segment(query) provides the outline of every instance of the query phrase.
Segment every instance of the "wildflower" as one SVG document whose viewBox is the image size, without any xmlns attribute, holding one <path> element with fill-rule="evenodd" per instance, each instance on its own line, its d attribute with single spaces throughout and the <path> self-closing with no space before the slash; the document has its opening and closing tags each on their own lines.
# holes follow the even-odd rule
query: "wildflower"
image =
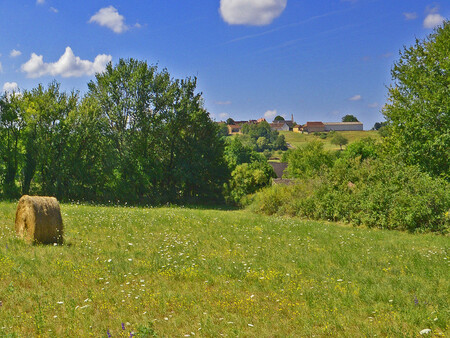
<svg viewBox="0 0 450 338">
<path fill-rule="evenodd" d="M 108 338 L 111 338 L 112 337 L 110 333 L 109 329 L 107 329 L 107 334 Z"/>
<path fill-rule="evenodd" d="M 125 330 L 125 325 L 122 321 L 121 326 L 122 324 L 122 330 Z"/>
<path fill-rule="evenodd" d="M 420 303 L 419 302 L 416 296 L 414 296 L 414 303 L 416 306 Z"/>
<path fill-rule="evenodd" d="M 421 336 L 422 335 L 427 334 L 431 332 L 433 330 L 429 329 L 424 329 L 419 332 Z"/>
</svg>

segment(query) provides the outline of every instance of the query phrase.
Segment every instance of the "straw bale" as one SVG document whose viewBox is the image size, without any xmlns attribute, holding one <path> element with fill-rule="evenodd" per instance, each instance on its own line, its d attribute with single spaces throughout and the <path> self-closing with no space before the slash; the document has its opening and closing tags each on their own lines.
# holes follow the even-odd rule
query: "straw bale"
<svg viewBox="0 0 450 338">
<path fill-rule="evenodd" d="M 17 207 L 15 225 L 16 235 L 29 243 L 40 243 L 45 244 L 54 243 L 63 244 L 63 223 L 59 204 L 56 198 L 52 197 L 36 196 L 23 195 L 20 199 Z"/>
</svg>

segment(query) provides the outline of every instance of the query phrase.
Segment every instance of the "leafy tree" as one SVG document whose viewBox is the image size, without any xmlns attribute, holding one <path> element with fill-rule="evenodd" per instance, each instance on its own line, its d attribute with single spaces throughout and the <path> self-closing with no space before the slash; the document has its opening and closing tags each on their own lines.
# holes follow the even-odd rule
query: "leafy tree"
<svg viewBox="0 0 450 338">
<path fill-rule="evenodd" d="M 218 123 L 218 133 L 219 137 L 223 137 L 228 136 L 228 128 L 226 123 L 220 122 L 222 123 Z"/>
<path fill-rule="evenodd" d="M 290 151 L 287 156 L 288 166 L 287 171 L 289 177 L 296 178 L 305 178 L 312 177 L 321 173 L 324 168 L 328 168 L 332 166 L 334 159 L 331 153 L 323 149 L 323 142 L 316 140 L 308 143 L 304 147 L 295 149 Z"/>
<path fill-rule="evenodd" d="M 245 163 L 250 163 L 255 156 L 255 152 L 249 147 L 244 145 L 238 137 L 232 138 L 226 140 L 228 141 L 225 147 L 224 156 L 226 162 L 231 173 L 238 165 Z"/>
<path fill-rule="evenodd" d="M 379 146 L 373 138 L 367 137 L 368 138 L 363 138 L 359 140 L 348 145 L 345 150 L 342 154 L 342 158 L 347 159 L 353 159 L 359 157 L 361 161 L 365 160 L 369 158 L 378 158 Z"/>
<path fill-rule="evenodd" d="M 348 114 L 343 117 L 342 118 L 342 122 L 359 122 L 357 118 L 354 115 Z"/>
<path fill-rule="evenodd" d="M 274 122 L 281 122 L 285 121 L 284 117 L 283 117 L 279 115 L 274 118 Z"/>
<path fill-rule="evenodd" d="M 107 122 L 108 128 L 107 133 L 110 138 L 113 151 L 113 189 L 122 199 L 139 202 L 143 201 L 168 202 L 204 199 L 209 199 L 218 195 L 225 177 L 223 161 L 223 146 L 218 136 L 218 129 L 203 107 L 201 94 L 195 93 L 197 79 L 172 80 L 166 69 L 159 71 L 156 66 L 150 66 L 145 62 L 132 59 L 126 60 L 121 59 L 117 65 L 108 64 L 104 72 L 96 75 L 96 80 L 89 83 L 89 96 L 98 102 L 101 115 Z"/>
<path fill-rule="evenodd" d="M 282 150 L 284 151 L 288 149 L 287 146 L 287 144 L 285 140 L 285 136 L 283 135 L 278 135 L 274 143 L 273 144 L 273 149 L 276 150 Z"/>
<path fill-rule="evenodd" d="M 238 204 L 245 195 L 253 193 L 270 183 L 270 179 L 275 176 L 273 169 L 268 163 L 264 155 L 253 150 L 250 147 L 243 144 L 240 137 L 235 137 L 228 141 L 225 150 L 225 159 L 228 165 L 230 175 L 230 179 L 224 186 L 224 194 L 226 199 L 229 203 Z"/>
<path fill-rule="evenodd" d="M 286 150 L 287 148 L 284 136 L 280 135 L 277 130 L 272 130 L 269 123 L 265 121 L 263 121 L 257 124 L 245 124 L 242 129 L 243 136 L 249 136 L 251 140 L 248 141 L 255 145 L 256 150 L 261 152 L 265 150 Z M 265 142 L 261 139 L 259 143 L 264 142 L 264 145 L 257 143 L 260 138 L 264 138 Z"/>
<path fill-rule="evenodd" d="M 266 149 L 267 149 L 268 143 L 269 145 L 267 138 L 265 137 L 259 137 L 257 140 L 257 144 L 258 150 L 262 152 L 263 151 Z"/>
<path fill-rule="evenodd" d="M 226 121 L 226 124 L 229 125 L 234 125 L 235 123 L 235 122 L 232 118 L 228 118 Z"/>
<path fill-rule="evenodd" d="M 25 123 L 24 134 L 24 158 L 22 184 L 22 194 L 35 193 L 50 195 L 63 199 L 67 188 L 67 179 L 70 169 L 65 164 L 70 129 L 67 123 L 67 118 L 71 111 L 77 108 L 79 97 L 77 91 L 68 94 L 60 90 L 60 84 L 54 81 L 46 88 L 40 84 L 30 91 L 24 91 L 22 99 L 23 108 L 22 115 Z"/>
<path fill-rule="evenodd" d="M 450 180 L 450 112 L 450 22 L 446 21 L 426 38 L 422 40 L 417 39 L 413 46 L 404 48 L 400 55 L 400 59 L 394 64 L 391 73 L 394 82 L 389 89 L 389 102 L 382 111 L 389 125 L 389 135 L 386 139 L 387 150 L 409 164 L 417 165 L 423 170 L 433 175 L 445 177 Z"/>
<path fill-rule="evenodd" d="M 226 188 L 228 192 L 227 196 L 229 201 L 239 204 L 244 196 L 255 193 L 257 191 L 265 187 L 270 183 L 271 179 L 277 177 L 272 167 L 265 161 L 256 161 L 251 163 L 245 163 L 238 165 L 231 175 L 231 178 Z"/>
<path fill-rule="evenodd" d="M 20 155 L 20 141 L 24 126 L 23 120 L 21 117 L 21 102 L 20 97 L 17 93 L 5 94 L 0 99 L 0 181 L 3 182 L 3 194 L 7 197 L 15 197 L 20 194 L 18 188 L 16 185 L 16 181 L 19 167 Z"/>
<path fill-rule="evenodd" d="M 340 146 L 340 150 L 342 150 L 342 146 L 347 144 L 348 143 L 348 139 L 344 137 L 344 136 L 340 134 L 335 134 L 337 135 L 334 135 L 330 142 L 335 145 L 339 145 Z"/>
<path fill-rule="evenodd" d="M 383 127 L 387 125 L 387 122 L 385 121 L 383 122 L 376 122 L 373 127 L 372 130 L 378 130 Z"/>
</svg>

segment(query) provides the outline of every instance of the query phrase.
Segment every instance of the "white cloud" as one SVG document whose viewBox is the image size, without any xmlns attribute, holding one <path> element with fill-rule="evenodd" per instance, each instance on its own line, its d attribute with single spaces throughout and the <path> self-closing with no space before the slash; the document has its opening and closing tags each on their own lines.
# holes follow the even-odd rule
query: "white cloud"
<svg viewBox="0 0 450 338">
<path fill-rule="evenodd" d="M 286 7 L 287 0 L 220 0 L 220 7 L 219 11 L 224 21 L 233 25 L 268 25 L 276 18 L 280 16 Z"/>
<path fill-rule="evenodd" d="M 21 55 L 22 54 L 21 51 L 13 49 L 10 53 L 10 57 L 16 57 Z"/>
<path fill-rule="evenodd" d="M 88 75 L 94 75 L 95 73 L 103 71 L 107 63 L 112 60 L 112 56 L 103 54 L 97 55 L 94 61 L 92 62 L 88 60 L 83 60 L 79 57 L 75 56 L 71 48 L 67 46 L 65 52 L 56 63 L 45 63 L 43 60 L 43 56 L 32 53 L 31 58 L 24 64 L 21 67 L 22 72 L 28 73 L 26 77 L 35 78 L 47 75 L 67 77 L 78 77 Z"/>
<path fill-rule="evenodd" d="M 120 15 L 117 9 L 111 6 L 100 9 L 95 15 L 90 18 L 89 23 L 96 23 L 100 25 L 100 26 L 104 26 L 112 30 L 116 33 L 122 33 L 130 28 L 125 24 L 125 20 L 124 16 Z"/>
<path fill-rule="evenodd" d="M 11 93 L 14 92 L 18 92 L 18 84 L 15 82 L 5 82 L 3 86 L 3 92 Z"/>
<path fill-rule="evenodd" d="M 3 71 L 2 64 L 0 61 L 0 73 L 4 72 Z"/>
<path fill-rule="evenodd" d="M 55 7 L 50 7 L 50 11 L 52 11 L 54 13 L 58 13 L 59 12 L 58 9 L 54 8 Z"/>
<path fill-rule="evenodd" d="M 380 105 L 376 102 L 373 103 L 367 105 L 369 106 L 367 107 L 372 108 L 376 108 Z"/>
<path fill-rule="evenodd" d="M 269 110 L 264 113 L 264 117 L 268 119 L 272 119 L 278 115 L 277 112 L 277 110 Z"/>
<path fill-rule="evenodd" d="M 352 97 L 348 99 L 351 101 L 358 101 L 362 99 L 362 96 L 360 95 L 355 95 Z"/>
<path fill-rule="evenodd" d="M 418 16 L 417 13 L 413 12 L 404 12 L 403 15 L 404 16 L 406 20 L 413 20 L 417 19 Z"/>
<path fill-rule="evenodd" d="M 36 3 L 37 4 L 41 5 L 45 4 L 45 0 L 37 0 Z"/>
<path fill-rule="evenodd" d="M 230 115 L 227 113 L 220 113 L 219 116 L 221 119 L 224 119 L 228 117 Z"/>
<path fill-rule="evenodd" d="M 442 24 L 445 19 L 445 18 L 438 13 L 431 13 L 427 15 L 423 23 L 423 26 L 426 28 L 433 28 L 441 24 Z"/>
<path fill-rule="evenodd" d="M 217 105 L 229 105 L 233 103 L 230 101 L 215 101 L 214 103 Z"/>
</svg>

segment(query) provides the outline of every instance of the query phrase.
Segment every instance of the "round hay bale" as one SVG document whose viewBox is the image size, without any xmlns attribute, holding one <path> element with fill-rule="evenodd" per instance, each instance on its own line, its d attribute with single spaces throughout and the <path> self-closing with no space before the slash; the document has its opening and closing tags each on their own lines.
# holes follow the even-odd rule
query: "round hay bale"
<svg viewBox="0 0 450 338">
<path fill-rule="evenodd" d="M 59 204 L 56 198 L 52 197 L 36 196 L 31 196 L 25 195 L 20 198 L 17 208 L 15 222 L 15 227 L 16 235 L 29 243 L 38 243 L 47 244 L 54 243 L 63 244 L 63 224 Z"/>
</svg>

